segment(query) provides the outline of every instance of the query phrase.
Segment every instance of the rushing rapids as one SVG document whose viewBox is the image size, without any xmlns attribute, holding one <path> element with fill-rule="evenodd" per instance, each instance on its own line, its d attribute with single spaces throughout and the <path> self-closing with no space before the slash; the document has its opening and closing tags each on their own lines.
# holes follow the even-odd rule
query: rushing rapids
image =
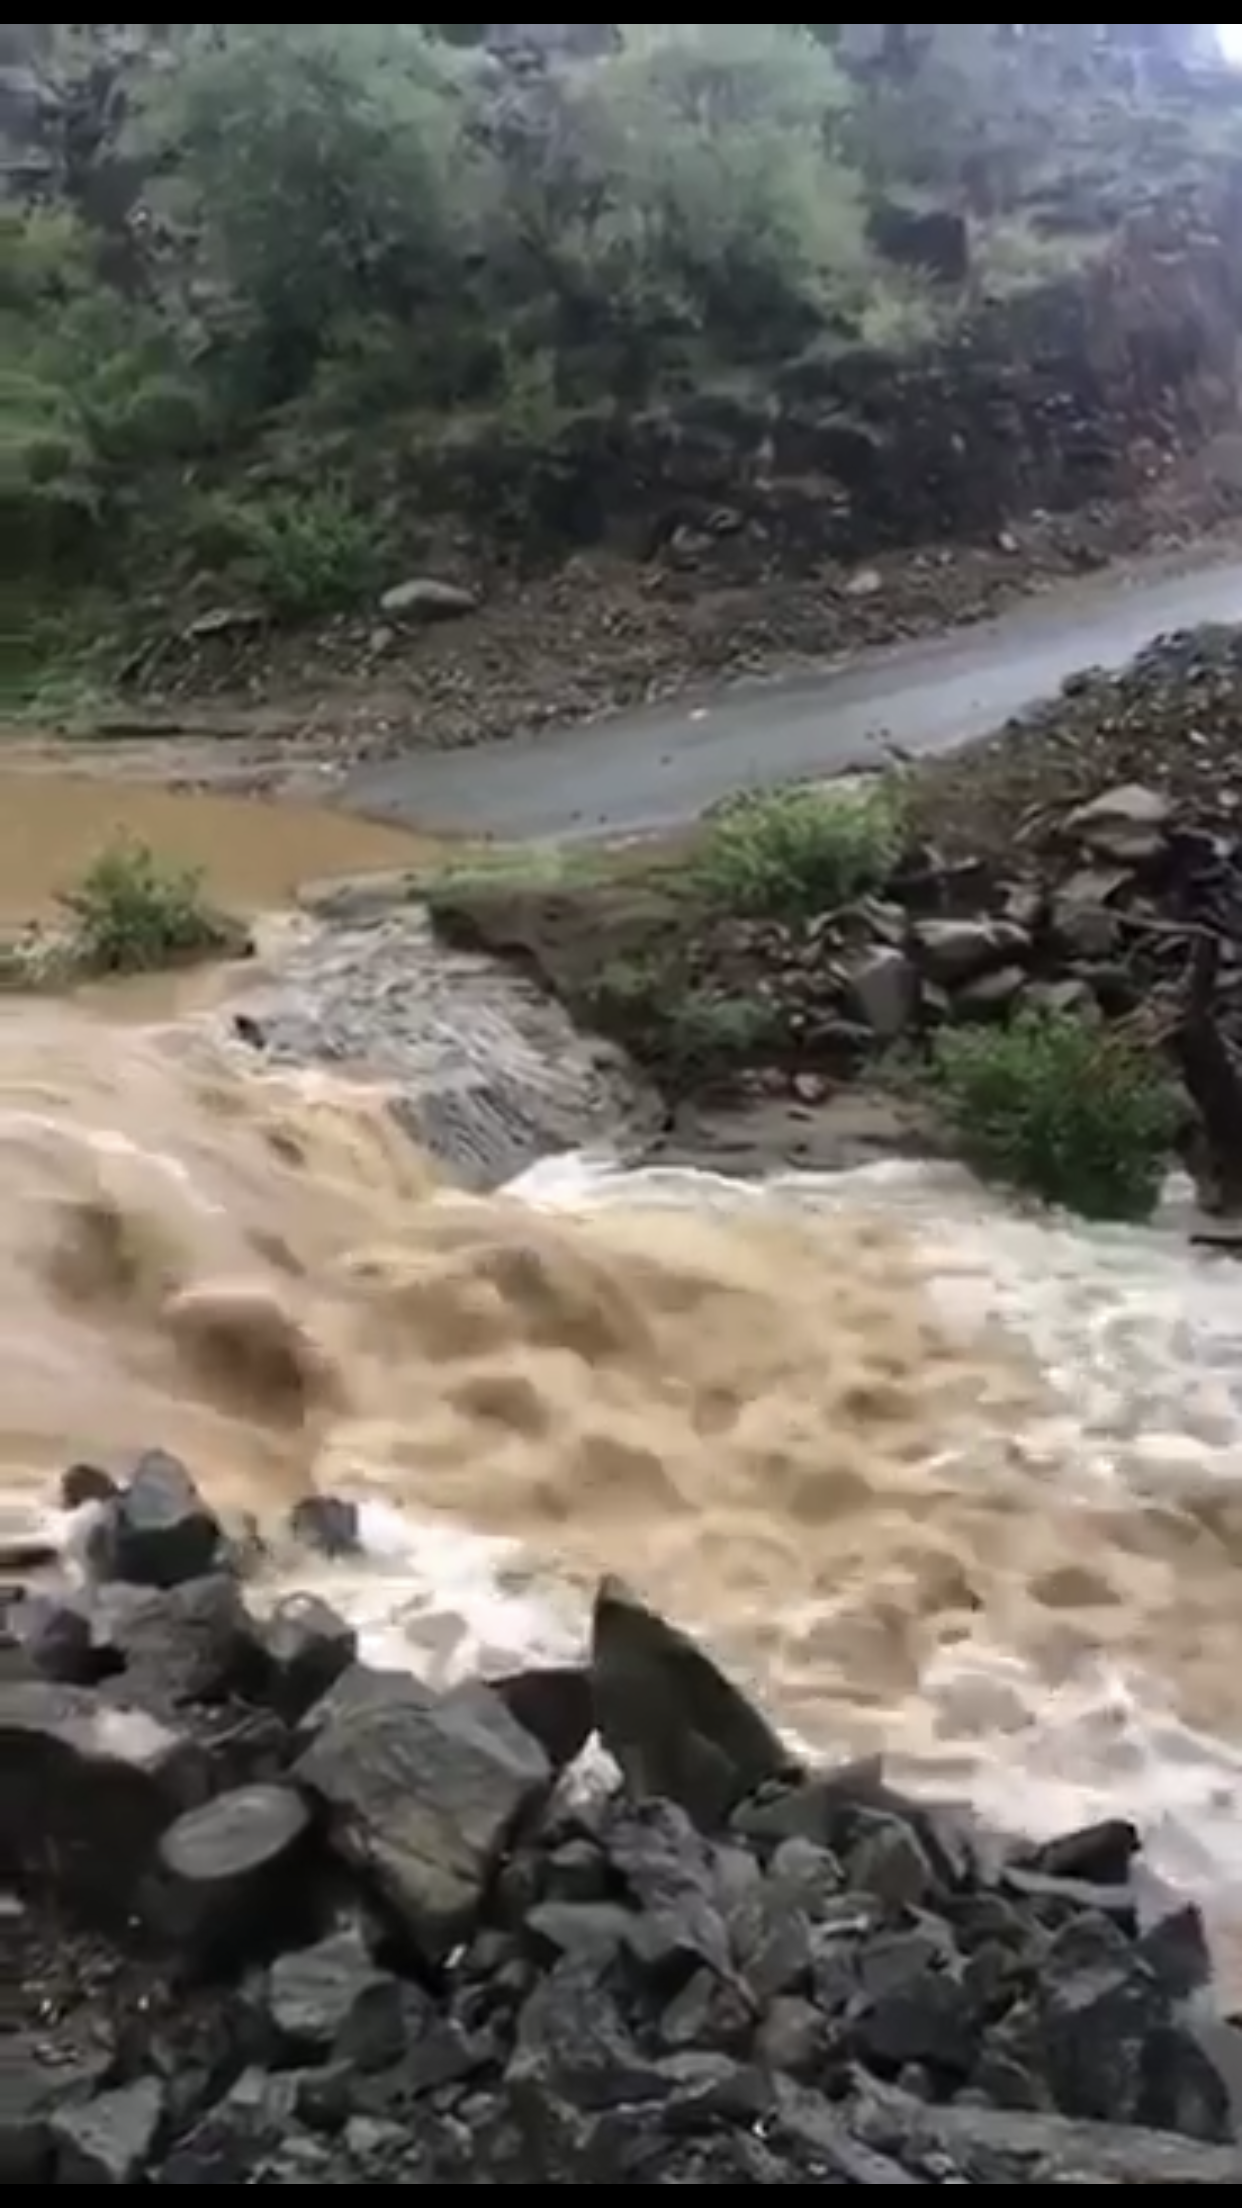
<svg viewBox="0 0 1242 2208">
<path fill-rule="evenodd" d="M 796 1734 L 830 1748 L 884 1746 L 913 1771 L 1037 1829 L 1114 1807 L 1141 1819 L 1162 1865 L 1236 1908 L 1242 1776 L 1236 1690 L 1242 1279 L 1228 1261 L 1194 1254 L 1175 1212 L 1168 1227 L 1096 1233 L 1008 1208 L 954 1169 L 896 1165 L 755 1189 L 695 1171 L 629 1172 L 571 1149 L 642 1124 L 641 1101 L 535 992 L 478 959 L 436 952 L 416 915 L 357 910 L 333 926 L 286 925 L 254 972 L 76 1001 L 9 1001 L 0 1012 L 0 1498 L 16 1519 L 42 1509 L 64 1464 L 82 1456 L 125 1462 L 154 1441 L 185 1454 L 219 1509 L 273 1526 L 306 1493 L 365 1498 L 370 1561 L 324 1569 L 371 1644 L 449 1673 L 493 1653 L 577 1647 L 584 1587 L 616 1568 L 712 1638 Z M 325 859 L 352 855 L 324 829 L 303 854 L 296 819 L 213 800 L 253 903 Z M 240 1041 L 221 1000 L 234 990 L 269 1042 L 264 1057 Z M 400 863 L 392 842 L 357 852 L 361 864 Z M 147 796 L 129 792 L 124 810 L 141 831 Z M 268 854 L 255 817 L 283 824 Z"/>
<path fill-rule="evenodd" d="M 465 1194 L 408 1139 L 383 1091 L 319 1072 L 256 1071 L 207 1018 L 153 1029 L 107 1025 L 93 1008 L 13 1009 L 0 1024 L 5 1486 L 9 1500 L 40 1505 L 63 1463 L 81 1454 L 122 1460 L 153 1439 L 186 1454 L 219 1507 L 273 1524 L 300 1494 L 349 1492 L 370 1501 L 371 1563 L 329 1569 L 339 1599 L 388 1647 L 459 1669 L 484 1649 L 566 1648 L 580 1631 L 579 1591 L 601 1567 L 618 1567 L 712 1634 L 804 1738 L 888 1749 L 1039 1827 L 1096 1804 L 1145 1818 L 1166 1867 L 1214 1887 L 1237 1879 L 1232 1840 L 1242 1788 L 1235 1719 L 1236 1371 L 1242 1284 L 1158 1231 L 1095 1236 L 1009 1213 L 946 1169 L 893 1168 L 759 1192 L 691 1173 L 630 1174 L 580 1160 L 547 1161 L 496 1195 Z"/>
</svg>

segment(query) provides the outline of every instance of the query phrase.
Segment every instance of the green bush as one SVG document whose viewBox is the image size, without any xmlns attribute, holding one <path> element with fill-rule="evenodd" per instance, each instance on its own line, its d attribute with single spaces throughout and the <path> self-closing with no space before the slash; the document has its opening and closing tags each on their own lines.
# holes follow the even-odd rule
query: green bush
<svg viewBox="0 0 1242 2208">
<path fill-rule="evenodd" d="M 845 292 L 856 291 L 866 259 L 864 211 L 856 177 L 832 154 L 832 123 L 847 103 L 848 90 L 831 55 L 797 26 L 760 24 L 628 25 L 623 43 L 581 79 L 581 138 L 600 149 L 592 225 L 581 234 L 581 274 L 598 285 L 616 284 L 639 307 L 679 306 L 691 320 L 737 331 L 756 310 L 777 314 L 797 304 L 818 314 Z"/>
<path fill-rule="evenodd" d="M 691 990 L 670 1006 L 667 1022 L 667 1039 L 671 1060 L 682 1078 L 723 1077 L 773 1052 L 787 1036 L 787 1024 L 783 1008 L 756 996 L 718 993 L 700 988 Z"/>
<path fill-rule="evenodd" d="M 894 867 L 902 845 L 901 810 L 890 787 L 884 785 L 858 791 L 798 787 L 745 796 L 725 806 L 710 825 L 693 869 L 693 886 L 708 904 L 739 915 L 794 920 L 832 909 L 877 887 Z"/>
<path fill-rule="evenodd" d="M 1095 1220 L 1138 1221 L 1149 1217 L 1158 1199 L 1179 1117 L 1175 1091 L 1150 1052 L 1124 1032 L 1071 1016 L 1025 1013 L 1003 1029 L 943 1030 L 935 1046 L 935 1069 L 940 1092 L 965 1154 L 983 1173 L 1044 1201 Z"/>
<path fill-rule="evenodd" d="M 61 210 L 0 211 L 0 564 L 17 566 L 30 586 L 71 567 L 80 577 L 114 540 L 130 501 L 149 485 L 141 472 L 154 463 L 177 472 L 205 441 L 206 392 L 180 357 L 173 333 L 153 304 L 128 299 L 101 277 L 95 242 L 82 223 Z"/>
<path fill-rule="evenodd" d="M 238 949 L 241 931 L 206 902 L 198 873 L 164 865 L 146 845 L 121 839 L 108 846 L 92 864 L 80 882 L 62 894 L 61 901 L 72 920 L 71 958 L 77 969 L 101 975 L 135 974 Z"/>
<path fill-rule="evenodd" d="M 150 80 L 136 135 L 147 156 L 176 175 L 178 201 L 200 226 L 207 268 L 241 317 L 221 320 L 222 332 L 256 339 L 269 395 L 285 398 L 305 387 L 337 321 L 380 304 L 391 313 L 415 313 L 459 275 L 473 211 L 470 176 L 487 161 L 464 126 L 464 85 L 474 63 L 412 24 L 251 24 L 195 27 L 180 49 L 176 71 Z"/>
<path fill-rule="evenodd" d="M 309 620 L 358 605 L 379 588 L 383 571 L 382 549 L 375 525 L 355 510 L 345 492 L 326 488 L 304 494 L 280 491 L 240 501 L 220 495 L 206 502 L 197 520 L 196 539 L 199 552 L 208 565 L 232 570 L 279 620 Z"/>
<path fill-rule="evenodd" d="M 785 1007 L 758 995 L 723 991 L 689 982 L 676 955 L 665 961 L 655 957 L 616 960 L 605 966 L 579 1006 L 584 1018 L 597 1021 L 603 1029 L 683 1082 L 723 1079 L 777 1051 L 789 1039 Z"/>
</svg>

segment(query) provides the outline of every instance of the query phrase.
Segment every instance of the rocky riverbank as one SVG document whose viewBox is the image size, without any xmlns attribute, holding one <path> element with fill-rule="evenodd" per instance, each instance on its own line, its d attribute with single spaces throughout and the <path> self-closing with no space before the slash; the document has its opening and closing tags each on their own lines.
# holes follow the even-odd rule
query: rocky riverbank
<svg viewBox="0 0 1242 2208">
<path fill-rule="evenodd" d="M 857 1113 L 860 1082 L 887 1089 L 879 1150 L 943 1151 L 935 1084 L 923 1078 L 944 1034 L 1000 1027 L 1025 1013 L 1169 1047 L 1202 1194 L 1234 1210 L 1242 1176 L 1233 1121 L 1242 1104 L 1235 1065 L 1242 1042 L 1242 982 L 1237 951 L 1242 895 L 1236 756 L 1242 629 L 1218 629 L 1160 641 L 1119 676 L 1083 675 L 1053 702 L 982 743 L 843 792 L 806 790 L 743 801 L 676 842 L 574 860 L 541 880 L 508 873 L 450 875 L 433 889 L 433 914 L 446 941 L 507 956 L 538 975 L 579 1020 L 623 1044 L 677 1105 L 741 1098 L 750 1108 Z"/>
<path fill-rule="evenodd" d="M 65 1498 L 85 1510 L 82 1585 L 8 1590 L 0 1655 L 0 1920 L 14 2010 L 0 2130 L 0 2173 L 7 2183 L 1236 2183 L 1242 2176 L 1230 2098 L 1242 2036 L 1213 2012 L 1199 1915 L 1143 1878 L 1139 1834 L 1119 1822 L 1036 1847 L 985 1833 L 959 1812 L 901 1798 L 876 1767 L 806 1768 L 694 1643 L 615 1582 L 601 1586 L 582 1666 L 462 1683 L 447 1693 L 361 1663 L 350 1627 L 317 1599 L 259 1614 L 245 1584 L 262 1554 L 230 1543 L 180 1465 L 153 1455 L 122 1488 L 78 1466 Z M 296 1534 L 319 1550 L 348 1548 L 356 1533 L 349 1507 L 318 1502 L 298 1512 Z M 593 1734 L 611 1754 L 615 1778 L 587 1790 L 572 1774 Z"/>
</svg>

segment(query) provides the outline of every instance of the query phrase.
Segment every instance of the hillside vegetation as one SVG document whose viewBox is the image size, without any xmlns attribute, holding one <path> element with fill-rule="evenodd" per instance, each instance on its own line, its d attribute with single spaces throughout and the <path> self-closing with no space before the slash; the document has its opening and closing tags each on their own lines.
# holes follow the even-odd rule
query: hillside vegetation
<svg viewBox="0 0 1242 2208">
<path fill-rule="evenodd" d="M 46 86 L 32 158 L 0 201 L 0 528 L 13 639 L 33 663 L 71 602 L 122 635 L 147 605 L 232 587 L 290 622 L 367 602 L 399 574 L 419 518 L 411 509 L 425 455 L 476 438 L 543 441 L 571 419 L 763 378 L 766 365 L 868 345 L 894 350 L 931 346 L 998 292 L 1040 284 L 1099 251 L 1132 206 L 1232 156 L 1238 119 L 1228 82 L 1176 57 L 1161 25 L 5 26 L 7 72 Z"/>
</svg>

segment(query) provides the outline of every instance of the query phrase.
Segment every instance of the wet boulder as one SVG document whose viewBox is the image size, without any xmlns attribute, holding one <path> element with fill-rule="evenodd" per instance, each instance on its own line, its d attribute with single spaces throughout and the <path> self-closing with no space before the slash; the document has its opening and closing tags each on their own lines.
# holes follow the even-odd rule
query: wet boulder
<svg viewBox="0 0 1242 2208">
<path fill-rule="evenodd" d="M 203 1749 L 189 1731 L 142 1708 L 107 1699 L 101 1692 L 36 1682 L 0 1688 L 0 1877 L 29 1881 L 52 1890 L 72 1904 L 113 1921 L 128 1917 L 160 1836 L 171 1819 L 209 1790 L 209 1768 Z"/>
<path fill-rule="evenodd" d="M 96 1642 L 89 1606 L 73 1598 L 41 1593 L 23 1594 L 6 1609 L 6 1622 L 15 1644 L 23 1652 L 31 1675 L 48 1683 L 79 1687 L 96 1685 L 117 1667 Z"/>
<path fill-rule="evenodd" d="M 263 1700 L 287 1722 L 295 1725 L 320 1702 L 358 1659 L 357 1633 L 326 1603 L 314 1596 L 298 1595 L 283 1601 L 269 1618 L 255 1628 L 255 1638 L 264 1664 Z"/>
<path fill-rule="evenodd" d="M 593 1620 L 592 1661 L 595 1713 L 601 1740 L 617 1762 L 630 1792 L 637 1797 L 662 1797 L 681 1806 L 704 1830 L 719 1827 L 743 1798 L 792 1768 L 793 1759 L 771 1726 L 688 1634 L 664 1621 L 616 1578 L 607 1578 L 598 1591 Z"/>
<path fill-rule="evenodd" d="M 521 1728 L 539 1742 L 555 1771 L 564 1771 L 577 1760 L 595 1731 L 595 1706 L 591 1673 L 585 1666 L 533 1668 L 487 1682 Z"/>
<path fill-rule="evenodd" d="M 187 1469 L 175 1458 L 158 1449 L 143 1456 L 127 1486 L 101 1504 L 88 1540 L 88 1558 L 94 1577 L 105 1582 L 119 1582 L 156 1589 L 170 1589 L 211 1574 L 226 1551 L 221 1524 L 201 1497 Z"/>
<path fill-rule="evenodd" d="M 356 1556 L 362 1552 L 361 1515 L 356 1505 L 337 1497 L 314 1495 L 302 1499 L 290 1513 L 289 1530 L 294 1540 L 313 1553 L 332 1559 Z"/>
</svg>

